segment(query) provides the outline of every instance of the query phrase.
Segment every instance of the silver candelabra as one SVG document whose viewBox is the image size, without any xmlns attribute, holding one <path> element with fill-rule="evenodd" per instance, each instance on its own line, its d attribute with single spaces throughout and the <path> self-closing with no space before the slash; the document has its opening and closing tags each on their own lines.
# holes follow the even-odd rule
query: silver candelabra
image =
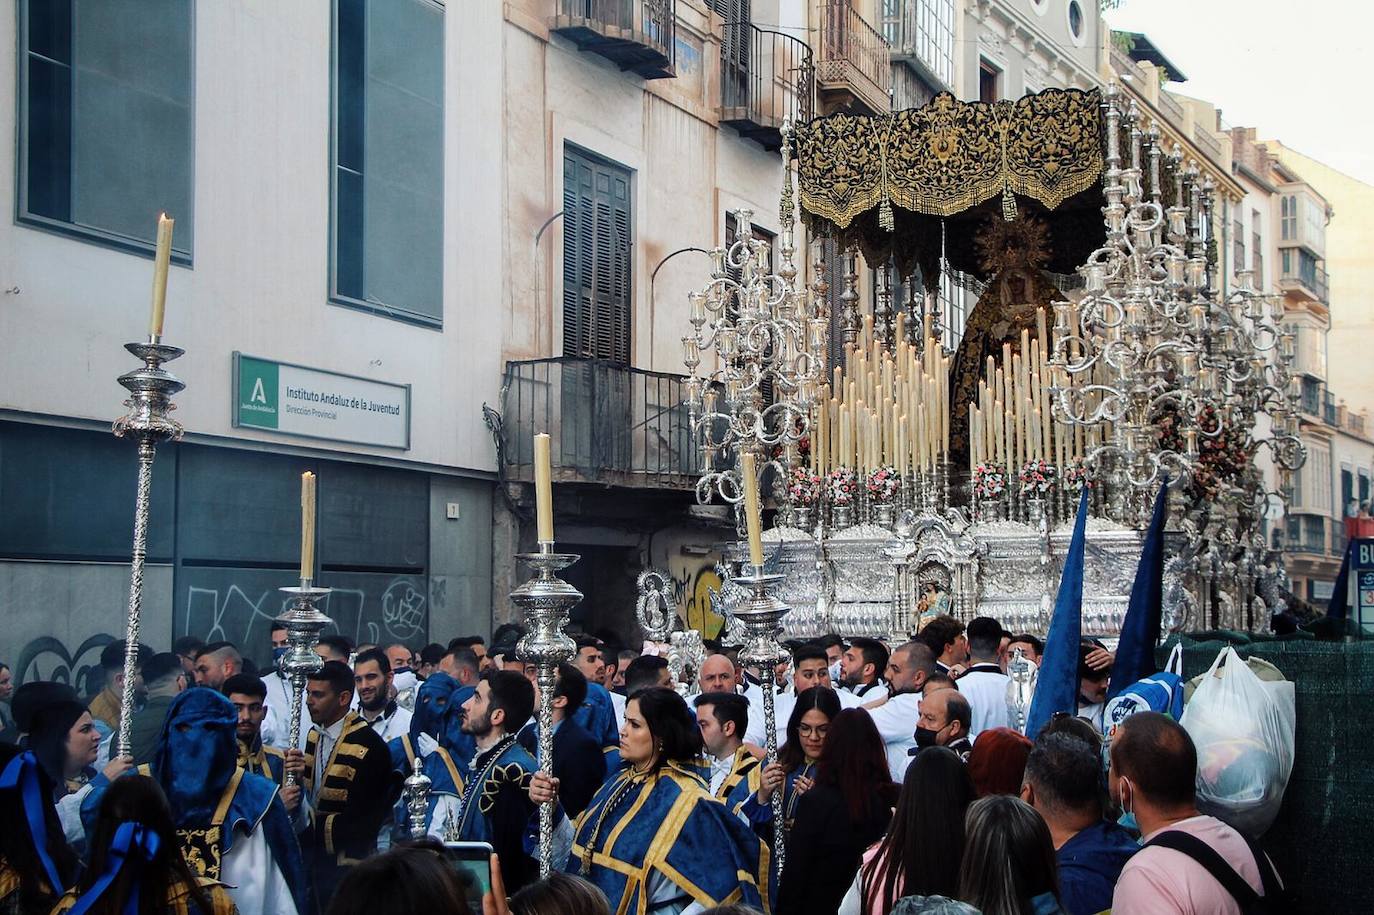
<svg viewBox="0 0 1374 915">
<path fill-rule="evenodd" d="M 1211 284 L 1206 253 L 1210 230 L 1210 188 L 1200 181 L 1195 163 L 1185 168 L 1179 151 L 1170 152 L 1174 189 L 1174 205 L 1164 207 L 1163 147 L 1157 127 L 1145 132 L 1134 101 L 1123 112 L 1119 89 L 1110 85 L 1106 91 L 1105 242 L 1080 270 L 1085 280 L 1085 295 L 1076 310 L 1067 302 L 1055 302 L 1054 411 L 1060 422 L 1089 428 L 1092 438 L 1083 458 L 1089 476 L 1107 486 L 1107 515 L 1126 523 L 1142 523 L 1150 492 L 1163 480 L 1189 478 L 1198 456 L 1199 417 L 1204 406 L 1197 381 Z M 1157 434 L 1161 414 L 1176 416 L 1178 447 L 1169 447 Z M 1123 128 L 1127 138 L 1127 158 L 1123 161 L 1121 143 Z"/>
<path fill-rule="evenodd" d="M 764 704 L 766 763 L 771 764 L 777 761 L 775 690 L 775 667 L 789 658 L 789 654 L 779 641 L 785 616 L 790 612 L 790 607 L 768 591 L 783 580 L 784 575 L 767 573 L 762 566 L 750 566 L 748 574 L 734 578 L 733 583 L 751 592 L 734 607 L 733 616 L 743 629 L 744 642 L 739 657 L 742 664 L 759 668 Z M 774 844 L 773 853 L 778 873 L 782 872 L 785 856 L 785 828 L 783 802 L 785 783 L 773 792 L 771 801 L 774 823 Z"/>
<path fill-rule="evenodd" d="M 296 747 L 299 733 L 302 711 L 302 697 L 309 675 L 319 670 L 324 664 L 316 650 L 322 630 L 334 621 L 320 611 L 315 604 L 331 593 L 331 589 L 315 587 L 312 579 L 302 578 L 299 586 L 278 589 L 292 600 L 292 606 L 276 622 L 285 627 L 287 632 L 288 650 L 279 663 L 279 670 L 288 677 L 292 689 L 288 739 L 290 747 Z M 296 782 L 294 771 L 285 774 L 285 786 L 294 786 Z"/>
<path fill-rule="evenodd" d="M 738 508 L 742 499 L 741 454 L 753 452 L 761 465 L 770 460 L 773 449 L 781 448 L 781 459 L 773 462 L 777 503 L 784 504 L 786 470 L 798 464 L 798 443 L 810 433 L 813 411 L 825 371 L 830 319 L 824 298 L 798 282 L 791 166 L 785 168 L 776 271 L 772 267 L 773 243 L 752 233 L 752 211 L 742 210 L 735 214 L 738 233 L 730 247 L 711 250 L 712 278 L 702 291 L 689 294 L 690 335 L 682 338 L 688 375 L 686 396 L 692 428 L 702 449 L 704 472 L 697 485 L 698 501 L 707 502 L 717 495 L 737 508 L 737 529 L 742 529 Z M 790 163 L 791 126 L 784 125 L 784 163 Z M 715 350 L 715 367 L 699 371 L 703 355 Z M 717 457 L 730 459 L 727 469 L 712 469 Z"/>
<path fill-rule="evenodd" d="M 126 343 L 125 348 L 143 362 L 142 366 L 119 377 L 118 382 L 129 391 L 130 397 L 123 403 L 130 411 L 113 423 L 112 431 L 118 437 L 131 437 L 136 441 L 138 466 L 130 582 L 126 626 L 124 668 L 117 755 L 126 757 L 131 753 L 130 730 L 134 704 L 144 576 L 153 466 L 157 446 L 160 442 L 180 440 L 183 427 L 168 416 L 175 408 L 170 398 L 185 388 L 185 384 L 163 368 L 163 364 L 182 356 L 185 350 L 161 343 L 159 336 L 151 336 L 146 343 Z"/>
<path fill-rule="evenodd" d="M 574 554 L 555 553 L 553 542 L 540 542 L 538 552 L 522 554 L 518 557 L 535 571 L 535 575 L 510 593 L 511 600 L 523 613 L 528 633 L 519 641 L 518 650 L 522 658 L 536 666 L 539 691 L 538 724 L 538 767 L 541 774 L 551 778 L 553 754 L 553 704 L 557 681 L 557 667 L 576 656 L 576 643 L 564 633 L 571 609 L 584 597 L 576 588 L 556 576 L 557 572 L 574 564 L 580 557 Z M 545 880 L 551 871 L 553 828 L 553 801 L 540 804 L 539 839 L 540 878 Z"/>
</svg>

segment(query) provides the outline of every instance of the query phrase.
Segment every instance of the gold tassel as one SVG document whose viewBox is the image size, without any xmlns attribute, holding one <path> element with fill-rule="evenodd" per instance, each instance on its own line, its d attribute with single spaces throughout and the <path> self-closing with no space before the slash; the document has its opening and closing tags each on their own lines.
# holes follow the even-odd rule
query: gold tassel
<svg viewBox="0 0 1374 915">
<path fill-rule="evenodd" d="M 1015 199 L 1009 187 L 1004 186 L 1002 197 L 1002 216 L 1005 222 L 1012 222 L 1016 220 L 1017 216 L 1017 207 Z"/>
<path fill-rule="evenodd" d="M 879 209 L 878 220 L 880 228 L 888 232 L 893 232 L 895 229 L 895 219 L 893 210 L 889 199 L 885 196 L 882 200 Z"/>
</svg>

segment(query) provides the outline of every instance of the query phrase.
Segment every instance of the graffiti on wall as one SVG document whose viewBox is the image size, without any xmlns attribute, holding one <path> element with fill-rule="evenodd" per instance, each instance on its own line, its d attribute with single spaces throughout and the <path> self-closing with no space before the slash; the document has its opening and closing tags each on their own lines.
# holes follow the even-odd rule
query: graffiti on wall
<svg viewBox="0 0 1374 915">
<path fill-rule="evenodd" d="M 116 637 L 101 632 L 86 639 L 73 651 L 57 638 L 46 636 L 32 640 L 21 650 L 13 672 L 17 684 L 34 681 L 56 681 L 71 685 L 79 696 L 94 695 L 104 687 L 104 677 L 99 663 L 101 651 Z"/>
<path fill-rule="evenodd" d="M 716 638 L 724 625 L 724 619 L 711 608 L 710 591 L 722 588 L 722 581 L 715 569 L 721 556 L 713 550 L 703 546 L 703 540 L 707 545 L 715 538 L 704 537 L 692 530 L 681 533 L 665 532 L 656 536 L 651 553 L 651 566 L 666 570 L 671 579 L 672 593 L 677 615 L 687 628 L 701 631 L 704 638 Z"/>
<path fill-rule="evenodd" d="M 270 570 L 198 569 L 185 571 L 190 580 L 179 585 L 178 601 L 173 611 L 176 635 L 194 635 L 209 641 L 230 640 L 250 654 L 260 654 L 267 645 L 271 623 L 290 607 L 291 598 L 279 590 L 283 573 Z M 428 584 L 424 576 L 408 575 L 391 576 L 368 573 L 334 573 L 325 584 L 332 589 L 318 606 L 334 623 L 325 631 L 343 635 L 358 643 L 381 643 L 398 641 L 417 646 L 426 640 L 428 624 Z"/>
</svg>

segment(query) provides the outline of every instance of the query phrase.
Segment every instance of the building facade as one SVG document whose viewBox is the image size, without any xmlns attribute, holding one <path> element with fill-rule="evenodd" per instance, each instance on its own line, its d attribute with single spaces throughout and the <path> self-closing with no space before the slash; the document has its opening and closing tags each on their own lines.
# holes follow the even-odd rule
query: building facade
<svg viewBox="0 0 1374 915">
<path fill-rule="evenodd" d="M 503 82 L 485 52 L 500 33 L 499 13 L 486 4 L 443 5 L 425 0 L 291 4 L 164 3 L 154 18 L 139 3 L 21 3 L 0 25 L 0 119 L 19 141 L 0 150 L 0 196 L 11 217 L 0 224 L 0 350 L 0 603 L 10 620 L 2 652 L 21 677 L 87 673 L 103 642 L 124 632 L 134 488 L 134 447 L 109 435 L 125 394 L 115 379 L 137 365 L 123 344 L 146 339 L 153 236 L 160 210 L 176 219 L 164 339 L 187 353 L 169 366 L 187 385 L 174 404 L 186 437 L 159 449 L 154 482 L 143 634 L 159 650 L 182 634 L 235 641 L 260 661 L 270 653 L 266 624 L 284 605 L 277 588 L 295 583 L 300 538 L 299 473 L 319 473 L 319 583 L 334 589 L 324 608 L 355 641 L 424 643 L 432 635 L 487 629 L 491 603 L 491 522 L 497 457 L 480 409 L 499 391 L 501 326 L 487 317 L 503 297 L 501 234 L 489 230 L 502 216 L 503 147 L 493 121 Z"/>
</svg>

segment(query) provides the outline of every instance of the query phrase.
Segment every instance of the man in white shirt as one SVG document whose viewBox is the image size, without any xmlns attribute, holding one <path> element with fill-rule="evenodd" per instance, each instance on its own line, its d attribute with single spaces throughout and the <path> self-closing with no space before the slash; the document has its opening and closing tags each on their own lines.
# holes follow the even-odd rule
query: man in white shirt
<svg viewBox="0 0 1374 915">
<path fill-rule="evenodd" d="M 996 620 L 988 617 L 979 617 L 970 622 L 967 629 L 967 639 L 971 665 L 957 680 L 958 691 L 968 700 L 972 715 L 968 738 L 975 743 L 979 732 L 998 727 L 1009 727 L 1011 719 L 1006 696 L 1011 680 L 1001 669 L 997 660 L 1003 628 Z"/>
<path fill-rule="evenodd" d="M 359 653 L 354 662 L 354 678 L 358 701 L 358 711 L 361 716 L 385 742 L 409 733 L 412 712 L 400 706 L 392 696 L 393 676 L 388 656 L 380 649 L 372 648 Z"/>
<path fill-rule="evenodd" d="M 865 705 L 884 740 L 891 775 L 894 781 L 901 785 L 911 759 L 908 751 L 916 747 L 915 732 L 919 718 L 921 693 L 925 680 L 936 671 L 935 658 L 929 647 L 922 641 L 910 641 L 900 646 L 891 653 L 886 673 L 889 691 L 885 698 Z"/>
<path fill-rule="evenodd" d="M 841 665 L 843 686 L 866 703 L 886 697 L 888 691 L 881 678 L 887 667 L 889 659 L 888 649 L 879 640 L 863 637 L 854 637 L 843 654 Z"/>
</svg>

